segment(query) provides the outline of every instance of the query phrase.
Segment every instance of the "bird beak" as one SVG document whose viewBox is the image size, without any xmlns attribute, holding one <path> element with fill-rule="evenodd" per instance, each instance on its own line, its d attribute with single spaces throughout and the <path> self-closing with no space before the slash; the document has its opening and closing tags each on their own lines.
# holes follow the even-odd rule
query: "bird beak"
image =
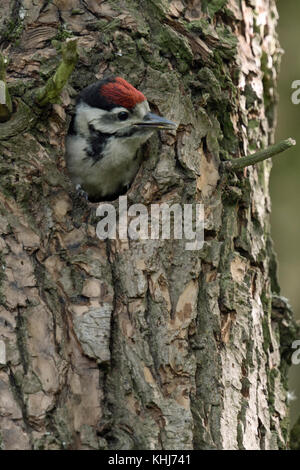
<svg viewBox="0 0 300 470">
<path fill-rule="evenodd" d="M 141 122 L 137 123 L 138 128 L 139 127 L 157 129 L 170 130 L 174 130 L 179 126 L 173 122 L 165 118 L 152 113 L 148 113 Z"/>
</svg>

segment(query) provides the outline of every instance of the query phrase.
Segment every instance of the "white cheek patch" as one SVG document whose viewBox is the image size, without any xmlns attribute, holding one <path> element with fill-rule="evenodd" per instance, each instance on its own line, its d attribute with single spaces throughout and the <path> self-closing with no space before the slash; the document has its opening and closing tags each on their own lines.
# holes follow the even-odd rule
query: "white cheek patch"
<svg viewBox="0 0 300 470">
<path fill-rule="evenodd" d="M 107 112 L 107 111 L 97 108 L 92 107 L 84 103 L 80 103 L 76 109 L 76 120 L 75 124 L 77 133 L 84 135 L 87 135 L 89 131 L 88 127 L 91 121 L 96 122 L 100 121 Z"/>
<path fill-rule="evenodd" d="M 82 102 L 77 105 L 76 112 L 76 118 L 75 127 L 78 134 L 85 135 L 89 134 L 89 125 L 91 125 L 97 130 L 103 133 L 112 134 L 120 130 L 125 129 L 143 120 L 144 116 L 150 111 L 149 105 L 147 101 L 142 102 L 137 104 L 133 110 L 129 114 L 129 118 L 123 121 L 118 119 L 117 115 L 121 112 L 129 112 L 123 107 L 117 107 L 110 111 L 103 110 L 99 108 L 92 107 Z"/>
<path fill-rule="evenodd" d="M 85 103 L 81 103 L 77 106 L 76 113 L 76 130 L 79 134 L 83 135 L 87 135 L 89 132 L 89 126 L 92 125 L 94 129 L 103 133 L 111 134 L 134 123 L 134 120 L 129 118 L 128 120 L 124 121 L 119 121 L 117 117 L 118 113 L 123 112 L 127 112 L 126 108 L 121 107 L 115 108 L 111 111 L 103 110 L 99 108 L 95 108 L 90 106 Z"/>
</svg>

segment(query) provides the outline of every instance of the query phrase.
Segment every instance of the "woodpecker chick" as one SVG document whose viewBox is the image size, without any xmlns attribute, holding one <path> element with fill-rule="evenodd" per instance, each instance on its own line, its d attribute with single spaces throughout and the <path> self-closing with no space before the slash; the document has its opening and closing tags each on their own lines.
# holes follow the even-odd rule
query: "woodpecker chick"
<svg viewBox="0 0 300 470">
<path fill-rule="evenodd" d="M 142 158 L 137 152 L 139 148 L 152 134 L 156 130 L 176 130 L 177 124 L 150 112 L 150 107 L 145 96 L 121 77 L 111 77 L 97 82 L 83 89 L 77 99 L 75 113 L 71 121 L 66 141 L 66 163 L 71 178 L 75 185 L 87 193 L 90 201 L 112 200 L 126 191 L 132 182 L 142 162 Z"/>
</svg>

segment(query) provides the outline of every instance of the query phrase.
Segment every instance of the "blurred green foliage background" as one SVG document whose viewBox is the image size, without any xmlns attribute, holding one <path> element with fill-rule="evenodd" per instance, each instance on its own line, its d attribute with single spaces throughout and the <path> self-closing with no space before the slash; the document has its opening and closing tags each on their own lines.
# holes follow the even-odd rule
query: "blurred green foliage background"
<svg viewBox="0 0 300 470">
<path fill-rule="evenodd" d="M 278 29 L 280 44 L 284 51 L 279 79 L 279 96 L 278 119 L 276 141 L 290 137 L 297 139 L 297 146 L 274 159 L 271 180 L 272 216 L 272 234 L 279 263 L 279 277 L 282 295 L 289 299 L 297 319 L 300 319 L 300 195 L 300 105 L 292 104 L 291 97 L 293 91 L 291 87 L 293 80 L 300 80 L 300 0 L 277 0 L 277 6 L 279 13 L 279 24 Z M 290 389 L 298 398 L 291 403 L 291 419 L 292 425 L 300 414 L 300 365 L 291 367 L 290 374 Z"/>
</svg>

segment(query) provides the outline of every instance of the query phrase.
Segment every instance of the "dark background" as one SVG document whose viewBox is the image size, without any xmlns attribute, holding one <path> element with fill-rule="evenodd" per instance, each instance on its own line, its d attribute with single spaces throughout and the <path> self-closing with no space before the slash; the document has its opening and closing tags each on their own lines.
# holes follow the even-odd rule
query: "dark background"
<svg viewBox="0 0 300 470">
<path fill-rule="evenodd" d="M 290 86 L 294 80 L 300 80 L 300 2 L 295 0 L 277 0 L 276 4 L 279 12 L 279 25 L 278 29 L 280 44 L 284 50 L 279 78 L 279 96 L 278 119 L 276 141 L 290 137 L 297 139 L 297 146 L 278 157 L 275 157 L 271 176 L 272 221 L 272 232 L 279 263 L 279 277 L 282 295 L 289 299 L 297 319 L 300 319 L 300 186 L 300 105 L 292 104 L 291 97 L 293 90 Z M 291 402 L 291 419 L 292 425 L 300 414 L 300 365 L 291 367 L 290 374 L 290 389 L 297 396 L 297 400 Z"/>
</svg>

